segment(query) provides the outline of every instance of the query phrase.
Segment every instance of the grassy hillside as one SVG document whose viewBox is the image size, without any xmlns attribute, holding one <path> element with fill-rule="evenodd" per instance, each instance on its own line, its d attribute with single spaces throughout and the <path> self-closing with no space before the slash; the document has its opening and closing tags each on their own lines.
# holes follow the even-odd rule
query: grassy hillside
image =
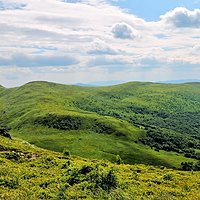
<svg viewBox="0 0 200 200">
<path fill-rule="evenodd" d="M 200 160 L 200 155 L 195 153 L 191 148 L 196 149 L 200 149 L 200 125 L 199 121 L 200 113 L 200 84 L 198 83 L 174 85 L 170 84 L 137 83 L 129 83 L 105 88 L 97 95 L 95 94 L 85 99 L 81 99 L 77 104 L 78 107 L 86 110 L 95 112 L 101 115 L 107 115 L 128 121 L 130 123 L 139 127 L 144 127 L 148 136 L 140 141 L 158 150 L 162 149 L 168 151 L 174 151 L 179 153 L 183 153 L 188 157 L 192 157 Z"/>
<path fill-rule="evenodd" d="M 73 156 L 69 156 L 67 151 L 63 154 L 41 149 L 31 145 L 24 141 L 15 139 L 11 140 L 0 136 L 0 199 L 19 200 L 52 199 L 105 199 L 110 199 L 114 200 L 120 199 L 129 200 L 136 199 L 172 200 L 181 199 L 185 200 L 189 199 L 196 200 L 200 199 L 199 186 L 200 172 L 186 172 L 163 168 L 157 168 L 152 166 L 116 164 L 99 160 L 88 160 Z"/>
<path fill-rule="evenodd" d="M 132 164 L 137 163 L 141 163 L 157 165 L 163 165 L 169 167 L 180 167 L 181 162 L 190 161 L 197 162 L 193 159 L 198 159 L 199 139 L 199 130 L 200 94 L 199 84 L 188 84 L 174 85 L 146 83 L 139 83 L 137 82 L 108 87 L 91 87 L 69 86 L 45 82 L 32 82 L 21 87 L 9 89 L 2 89 L 0 96 L 0 125 L 10 127 L 12 135 L 26 140 L 40 147 L 62 152 L 66 148 L 74 155 L 90 158 L 106 159 L 112 161 L 116 160 L 116 155 L 120 155 L 124 162 Z"/>
</svg>

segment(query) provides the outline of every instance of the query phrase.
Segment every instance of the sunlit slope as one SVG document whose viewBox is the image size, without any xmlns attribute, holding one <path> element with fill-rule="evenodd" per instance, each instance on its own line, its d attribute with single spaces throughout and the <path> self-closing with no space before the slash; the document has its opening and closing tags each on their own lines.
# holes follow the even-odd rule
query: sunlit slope
<svg viewBox="0 0 200 200">
<path fill-rule="evenodd" d="M 97 96 L 96 94 L 92 95 L 88 98 L 82 99 L 77 102 L 77 106 L 82 109 L 95 112 L 101 115 L 108 115 L 116 118 L 125 120 L 134 125 L 145 128 L 147 136 L 142 142 L 158 150 L 181 152 L 188 157 L 200 159 L 200 154 L 197 154 L 193 151 L 200 148 L 200 124 L 199 120 L 200 116 L 200 83 L 176 84 L 167 84 L 145 83 L 140 83 L 134 82 L 105 88 L 101 88 Z"/>
<path fill-rule="evenodd" d="M 93 160 L 83 159 L 78 157 L 70 156 L 67 153 L 63 154 L 37 148 L 24 141 L 18 139 L 10 140 L 0 136 L 0 199 L 18 199 L 23 200 L 28 199 L 32 200 L 41 199 L 110 199 L 114 200 L 121 199 L 133 199 L 137 200 L 142 199 L 181 199 L 185 200 L 189 199 L 196 200 L 200 199 L 199 186 L 200 172 L 186 172 L 163 168 L 157 168 L 152 166 L 116 164 L 100 160 Z"/>
<path fill-rule="evenodd" d="M 3 90 L 0 100 L 1 104 L 0 111 L 1 112 L 0 119 L 1 126 L 8 126 L 12 128 L 11 132 L 13 136 L 20 137 L 41 147 L 57 151 L 62 151 L 67 148 L 72 154 L 92 158 L 107 159 L 113 161 L 118 153 L 126 163 L 144 163 L 158 165 L 164 165 L 170 167 L 180 167 L 180 163 L 189 159 L 185 158 L 177 153 L 162 151 L 155 151 L 149 147 L 142 144 L 138 141 L 146 136 L 145 126 L 158 124 L 158 119 L 164 119 L 160 116 L 170 113 L 177 113 L 178 111 L 191 112 L 199 112 L 199 93 L 198 84 L 169 85 L 146 83 L 131 83 L 108 87 L 89 87 L 69 86 L 45 82 L 33 82 L 17 88 Z M 161 127 L 167 130 L 170 127 Z"/>
</svg>

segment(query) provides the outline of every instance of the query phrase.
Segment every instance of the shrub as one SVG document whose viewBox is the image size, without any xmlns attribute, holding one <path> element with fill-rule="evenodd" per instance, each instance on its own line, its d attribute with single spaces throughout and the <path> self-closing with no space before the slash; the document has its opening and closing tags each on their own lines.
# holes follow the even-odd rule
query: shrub
<svg viewBox="0 0 200 200">
<path fill-rule="evenodd" d="M 113 170 L 110 170 L 103 178 L 102 176 L 102 181 L 101 185 L 102 189 L 107 190 L 105 191 L 109 191 L 113 188 L 117 188 L 118 184 L 117 185 L 117 180 L 116 175 L 115 175 Z"/>
<path fill-rule="evenodd" d="M 63 150 L 63 155 L 66 156 L 70 156 L 70 151 L 66 149 Z"/>
<path fill-rule="evenodd" d="M 0 186 L 2 186 L 12 189 L 16 189 L 20 186 L 19 182 L 19 178 L 15 176 L 11 177 L 13 178 L 8 177 L 3 179 L 0 179 Z"/>
<path fill-rule="evenodd" d="M 188 171 L 194 170 L 193 169 L 193 162 L 182 162 L 181 165 L 183 170 Z"/>
<path fill-rule="evenodd" d="M 200 171 L 200 161 L 198 161 L 194 166 L 194 171 Z"/>
<path fill-rule="evenodd" d="M 119 155 L 117 155 L 115 159 L 117 160 L 115 160 L 116 164 L 123 164 L 123 161 Z"/>
<path fill-rule="evenodd" d="M 85 188 L 88 185 L 89 185 L 92 190 L 92 191 L 96 191 L 98 189 L 103 190 L 107 192 L 109 192 L 113 189 L 117 188 L 118 187 L 118 183 L 117 178 L 113 170 L 112 169 L 106 172 L 98 166 L 94 167 L 85 165 L 80 169 L 75 168 L 73 169 L 68 169 L 67 173 L 65 174 L 66 178 L 62 179 L 70 185 L 72 186 L 76 184 L 80 184 L 84 182 L 87 182 L 88 184 L 85 184 Z"/>
<path fill-rule="evenodd" d="M 163 177 L 164 180 L 167 181 L 172 181 L 173 179 L 173 178 L 172 174 L 165 174 Z"/>
</svg>

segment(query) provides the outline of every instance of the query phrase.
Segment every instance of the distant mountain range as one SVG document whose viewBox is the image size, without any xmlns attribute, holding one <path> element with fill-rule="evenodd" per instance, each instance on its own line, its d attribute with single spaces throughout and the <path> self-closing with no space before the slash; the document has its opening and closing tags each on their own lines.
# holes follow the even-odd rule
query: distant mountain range
<svg viewBox="0 0 200 200">
<path fill-rule="evenodd" d="M 182 80 L 173 80 L 163 81 L 159 81 L 159 83 L 170 83 L 174 84 L 185 83 L 189 83 L 200 82 L 200 79 L 184 79 Z"/>
<path fill-rule="evenodd" d="M 113 80 L 111 81 L 100 81 L 96 82 L 84 83 L 78 83 L 74 85 L 81 86 L 95 86 L 93 87 L 98 86 L 110 86 L 120 84 L 125 83 L 128 81 Z"/>
<path fill-rule="evenodd" d="M 92 87 L 101 86 L 109 86 L 125 83 L 129 81 L 115 80 L 111 80 L 113 81 L 100 81 L 96 82 L 84 83 L 78 83 L 74 85 L 81 86 L 94 86 Z M 156 83 L 172 84 L 190 83 L 199 82 L 200 82 L 200 79 L 185 79 L 181 80 L 174 80 L 160 81 L 156 81 Z"/>
</svg>

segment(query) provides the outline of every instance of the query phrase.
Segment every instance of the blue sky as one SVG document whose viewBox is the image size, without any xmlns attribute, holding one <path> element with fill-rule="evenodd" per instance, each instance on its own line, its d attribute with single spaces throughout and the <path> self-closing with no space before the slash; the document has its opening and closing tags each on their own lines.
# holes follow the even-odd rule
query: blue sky
<svg viewBox="0 0 200 200">
<path fill-rule="evenodd" d="M 134 1 L 126 0 L 47 0 L 43 1 L 39 0 L 0 0 L 0 84 L 9 87 L 17 86 L 32 81 L 41 80 L 69 84 L 109 81 L 113 82 L 140 81 L 158 81 L 188 79 L 200 79 L 200 0 L 195 0 L 191 1 L 185 0 L 165 0 L 161 1 L 155 0 L 150 1 L 146 0 L 136 0 Z"/>
<path fill-rule="evenodd" d="M 128 9 L 129 12 L 138 16 L 148 21 L 155 21 L 159 20 L 160 15 L 164 14 L 164 13 L 177 7 L 184 7 L 188 9 L 192 9 L 200 8 L 200 1 L 198 0 L 119 0 L 115 2 L 113 2 L 113 4 L 125 9 Z"/>
</svg>

